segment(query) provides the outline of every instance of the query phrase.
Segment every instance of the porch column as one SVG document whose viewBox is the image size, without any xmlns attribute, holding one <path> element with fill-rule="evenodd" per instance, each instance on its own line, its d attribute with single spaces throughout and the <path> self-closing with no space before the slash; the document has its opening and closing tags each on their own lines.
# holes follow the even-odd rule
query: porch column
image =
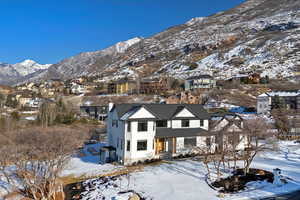
<svg viewBox="0 0 300 200">
<path fill-rule="evenodd" d="M 172 154 L 175 154 L 176 152 L 176 139 L 174 136 L 172 139 L 172 143 L 173 147 L 172 150 Z"/>
</svg>

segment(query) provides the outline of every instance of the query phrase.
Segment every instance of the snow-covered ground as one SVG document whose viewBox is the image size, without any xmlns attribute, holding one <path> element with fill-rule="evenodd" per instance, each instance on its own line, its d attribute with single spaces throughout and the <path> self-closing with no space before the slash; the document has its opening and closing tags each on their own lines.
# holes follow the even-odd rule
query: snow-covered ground
<svg viewBox="0 0 300 200">
<path fill-rule="evenodd" d="M 128 199 L 128 195 L 132 195 L 132 193 L 121 194 L 118 192 L 132 190 L 136 192 L 147 199 L 160 200 L 179 199 L 192 200 L 197 199 L 210 200 L 219 199 L 218 192 L 209 187 L 206 181 L 206 176 L 207 172 L 205 166 L 201 162 L 191 159 L 186 159 L 181 161 L 178 160 L 156 165 L 144 167 L 142 170 L 131 173 L 130 176 L 120 176 L 110 184 L 101 184 L 101 179 L 97 180 L 93 179 L 86 181 L 87 184 L 93 182 L 95 183 L 96 187 L 84 193 L 84 199 L 96 200 L 101 196 L 105 196 L 105 199 L 112 199 L 119 200 Z M 223 199 L 230 200 L 256 198 L 260 198 L 281 193 L 285 193 L 300 189 L 300 145 L 290 141 L 282 141 L 279 143 L 280 151 L 276 152 L 266 152 L 258 156 L 252 164 L 251 168 L 259 168 L 270 171 L 276 168 L 280 168 L 284 177 L 288 179 L 288 184 L 279 187 L 269 183 L 261 182 L 257 182 L 249 184 L 249 188 L 242 192 L 232 195 L 225 195 Z M 92 147 L 97 150 L 104 144 L 87 145 L 84 149 L 85 156 L 76 156 L 71 159 L 67 167 L 60 176 L 86 177 L 97 176 L 114 172 L 125 168 L 122 166 L 107 164 L 103 165 L 99 164 L 99 156 L 93 155 L 87 151 L 87 147 Z M 0 193 L 7 184 L 0 176 Z"/>
<path fill-rule="evenodd" d="M 104 196 L 108 199 L 124 200 L 128 197 L 124 194 L 117 194 L 122 191 L 133 190 L 145 198 L 157 200 L 180 199 L 192 200 L 205 199 L 210 200 L 219 199 L 218 192 L 209 187 L 206 182 L 206 168 L 202 163 L 191 159 L 181 161 L 175 161 L 154 166 L 145 167 L 142 171 L 131 173 L 129 178 L 126 176 L 121 176 L 108 184 L 101 184 L 102 180 L 88 180 L 86 183 L 87 185 L 92 182 L 95 184 L 97 189 L 92 188 L 84 193 L 84 199 L 96 199 Z M 266 152 L 258 156 L 253 163 L 251 167 L 264 169 L 270 171 L 276 168 L 280 168 L 284 177 L 288 179 L 288 183 L 282 186 L 276 186 L 270 183 L 262 182 L 257 182 L 251 183 L 245 191 L 232 195 L 225 195 L 224 199 L 228 200 L 239 199 L 260 198 L 277 194 L 289 192 L 300 189 L 300 145 L 293 142 L 280 142 L 279 146 L 281 150 L 277 152 Z"/>
<path fill-rule="evenodd" d="M 119 165 L 105 164 L 99 164 L 100 162 L 100 158 L 99 154 L 97 155 L 93 155 L 86 149 L 90 148 L 94 148 L 97 151 L 99 151 L 100 147 L 104 145 L 105 144 L 97 143 L 99 144 L 95 144 L 87 145 L 85 146 L 82 152 L 86 155 L 84 156 L 77 155 L 72 158 L 71 159 L 64 170 L 61 175 L 63 177 L 67 176 L 80 177 L 90 177 L 108 173 L 124 168 L 125 167 Z"/>
<path fill-rule="evenodd" d="M 266 196 L 271 196 L 282 193 L 286 193 L 297 190 L 300 190 L 300 145 L 295 143 L 292 141 L 283 141 L 279 143 L 280 151 L 278 152 L 266 152 L 258 156 L 254 161 L 251 167 L 258 168 L 266 170 L 271 171 L 276 168 L 280 168 L 284 177 L 290 178 L 289 183 L 284 185 L 280 187 L 277 187 L 272 184 L 268 183 L 260 183 L 259 187 L 262 186 L 262 188 L 258 189 L 250 190 L 248 193 L 247 191 L 228 197 L 228 199 L 235 199 L 260 198 Z"/>
</svg>

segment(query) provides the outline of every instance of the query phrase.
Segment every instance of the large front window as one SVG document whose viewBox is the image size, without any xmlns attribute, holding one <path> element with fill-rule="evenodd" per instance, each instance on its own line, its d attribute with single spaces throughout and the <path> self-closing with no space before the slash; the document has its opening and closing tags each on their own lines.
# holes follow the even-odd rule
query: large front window
<svg viewBox="0 0 300 200">
<path fill-rule="evenodd" d="M 139 121 L 138 124 L 138 132 L 146 132 L 148 129 L 148 125 L 147 121 Z"/>
<path fill-rule="evenodd" d="M 156 121 L 156 127 L 160 128 L 165 127 L 167 127 L 167 120 L 158 120 L 160 121 Z"/>
<path fill-rule="evenodd" d="M 181 123 L 182 127 L 190 127 L 190 121 L 188 120 L 182 120 Z"/>
<path fill-rule="evenodd" d="M 142 141 L 137 141 L 137 151 L 146 151 L 147 149 L 147 140 L 140 140 Z"/>
<path fill-rule="evenodd" d="M 184 139 L 184 147 L 187 148 L 193 147 L 196 146 L 197 140 L 196 142 L 196 137 L 187 137 L 185 138 Z"/>
</svg>

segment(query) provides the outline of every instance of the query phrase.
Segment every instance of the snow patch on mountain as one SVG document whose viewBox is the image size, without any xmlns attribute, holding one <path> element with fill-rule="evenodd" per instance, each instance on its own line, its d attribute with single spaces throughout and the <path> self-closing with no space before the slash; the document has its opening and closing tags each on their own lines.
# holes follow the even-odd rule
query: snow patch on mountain
<svg viewBox="0 0 300 200">
<path fill-rule="evenodd" d="M 49 68 L 52 65 L 50 64 L 45 64 L 43 65 L 36 62 L 32 60 L 26 59 L 28 60 L 24 60 L 23 62 L 12 65 L 13 68 L 22 76 L 26 76 L 30 74 L 34 73 L 41 70 L 45 70 Z"/>
<path fill-rule="evenodd" d="M 43 65 L 36 62 L 28 59 L 16 64 L 11 64 L 1 63 L 0 66 L 0 84 L 9 84 L 9 85 L 17 83 L 18 81 L 22 81 L 28 77 L 38 72 L 44 71 L 48 69 L 51 65 L 52 64 L 47 64 Z"/>
<path fill-rule="evenodd" d="M 186 25 L 193 25 L 193 24 L 202 22 L 205 18 L 206 20 L 206 17 L 196 17 L 194 18 L 193 18 L 187 22 L 186 21 Z"/>
<path fill-rule="evenodd" d="M 129 39 L 129 40 L 117 43 L 116 46 L 115 46 L 118 53 L 124 53 L 128 48 L 137 43 L 141 41 L 143 39 L 139 37 L 134 37 L 136 38 Z"/>
</svg>

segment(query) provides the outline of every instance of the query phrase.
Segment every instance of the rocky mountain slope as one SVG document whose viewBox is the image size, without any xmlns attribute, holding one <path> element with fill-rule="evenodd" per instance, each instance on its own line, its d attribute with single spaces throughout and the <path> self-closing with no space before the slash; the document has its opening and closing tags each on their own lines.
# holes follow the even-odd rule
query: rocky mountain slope
<svg viewBox="0 0 300 200">
<path fill-rule="evenodd" d="M 0 84 L 6 84 L 6 85 L 18 83 L 18 82 L 26 80 L 33 77 L 37 74 L 48 69 L 51 65 L 49 64 L 41 65 L 32 60 L 23 60 L 25 61 L 16 64 L 12 64 L 0 63 Z"/>
<path fill-rule="evenodd" d="M 65 79 L 73 77 L 98 75 L 108 79 L 114 79 L 126 76 L 133 76 L 138 72 L 144 76 L 154 76 L 169 75 L 182 78 L 198 74 L 210 74 L 219 79 L 225 79 L 240 74 L 252 72 L 259 72 L 272 78 L 284 78 L 293 77 L 295 73 L 300 71 L 300 0 L 249 0 L 230 10 L 206 17 L 195 18 L 184 24 L 175 26 L 148 38 L 135 38 L 100 51 L 84 53 L 64 60 L 57 64 L 52 65 L 48 70 L 38 74 L 33 80 L 43 78 L 60 77 Z"/>
</svg>

